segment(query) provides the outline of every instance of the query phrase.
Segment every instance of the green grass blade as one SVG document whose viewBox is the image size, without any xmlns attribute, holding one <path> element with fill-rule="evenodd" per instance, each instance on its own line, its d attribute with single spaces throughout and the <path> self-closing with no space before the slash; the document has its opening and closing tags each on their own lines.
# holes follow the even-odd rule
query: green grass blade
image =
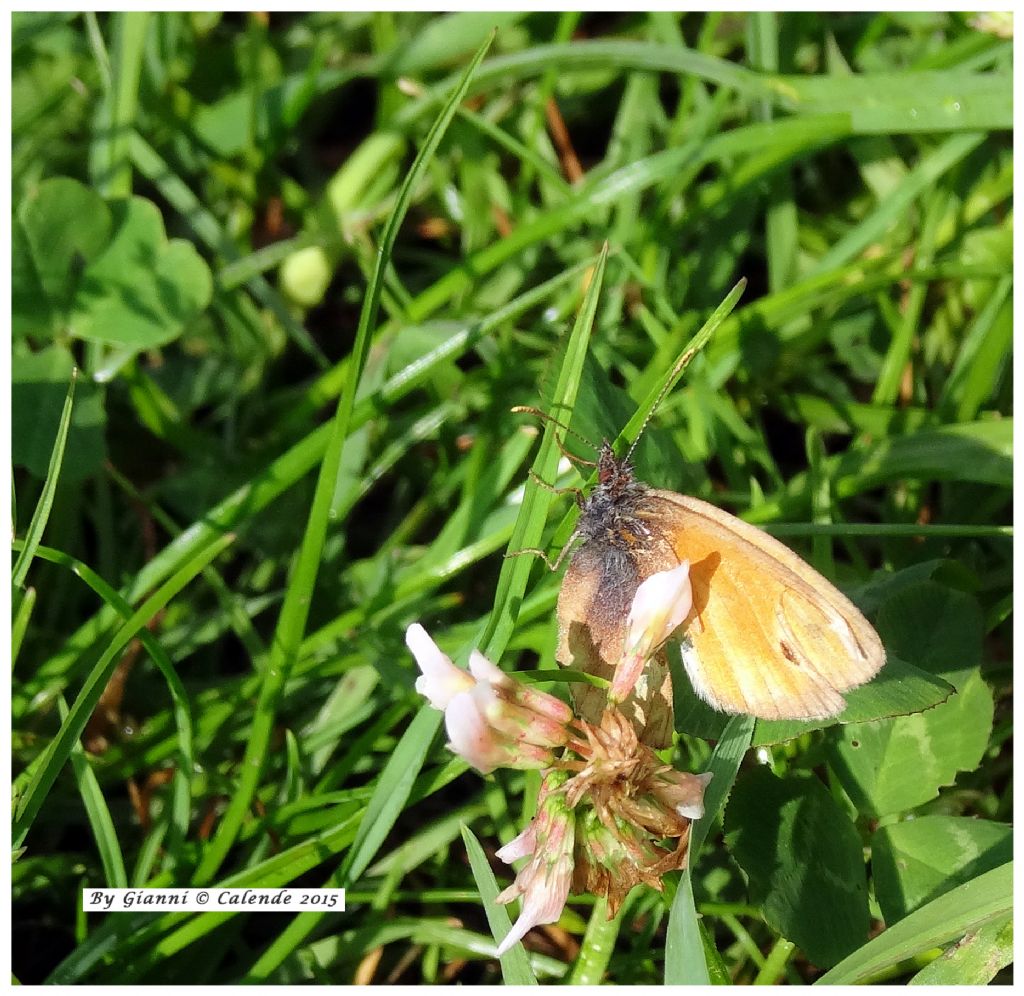
<svg viewBox="0 0 1024 996">
<path fill-rule="evenodd" d="M 774 985 L 779 983 L 785 973 L 786 965 L 796 949 L 794 943 L 784 938 L 779 938 L 773 946 L 768 956 L 761 967 L 754 981 L 754 985 Z"/>
<path fill-rule="evenodd" d="M 33 586 L 15 592 L 16 605 L 12 622 L 11 643 L 11 649 L 12 669 L 16 666 L 19 653 L 36 601 L 36 590 Z"/>
<path fill-rule="evenodd" d="M 228 534 L 206 548 L 177 572 L 133 613 L 117 632 L 92 670 L 56 736 L 47 747 L 16 812 L 12 832 L 14 847 L 22 844 L 51 787 L 70 756 L 74 744 L 80 737 L 117 663 L 120 654 L 134 636 L 210 562 L 234 541 L 234 534 Z"/>
<path fill-rule="evenodd" d="M 692 360 L 708 343 L 716 331 L 733 311 L 747 284 L 746 278 L 741 278 L 687 345 L 661 381 L 654 386 L 620 434 L 617 441 L 633 442 L 654 412 L 658 402 L 668 394 L 682 376 Z"/>
<path fill-rule="evenodd" d="M 489 38 L 468 66 L 463 79 L 432 127 L 402 186 L 379 247 L 375 269 L 365 295 L 349 366 L 347 385 L 340 398 L 330 430 L 304 535 L 279 618 L 242 767 L 242 774 L 232 800 L 195 874 L 195 884 L 211 882 L 236 838 L 262 775 L 279 701 L 303 636 L 326 537 L 332 499 L 347 438 L 350 432 L 357 391 L 369 351 L 385 277 L 394 243 L 415 189 L 466 92 L 469 82 L 490 44 Z"/>
<path fill-rule="evenodd" d="M 142 566 L 125 594 L 126 600 L 134 600 L 151 587 L 161 583 L 188 558 L 251 515 L 261 511 L 309 472 L 323 455 L 329 428 L 325 425 L 315 430 L 271 462 L 249 482 L 237 488 L 167 545 L 150 561 Z M 431 379 L 442 364 L 462 357 L 486 334 L 525 311 L 547 300 L 554 291 L 583 272 L 592 263 L 582 262 L 531 289 L 478 323 L 455 332 L 448 340 L 398 372 L 377 391 L 358 402 L 353 419 L 354 430 Z M 59 677 L 117 617 L 111 610 L 103 609 L 68 637 L 63 648 L 44 665 L 36 679 L 42 685 Z M 312 387 L 312 403 L 303 421 L 323 403 L 336 397 L 340 388 L 323 381 Z M 38 690 L 30 686 L 30 695 Z"/>
<path fill-rule="evenodd" d="M 396 821 L 409 797 L 435 735 L 441 724 L 442 714 L 428 705 L 423 705 L 402 737 L 381 773 L 352 846 L 347 854 L 341 870 L 341 878 L 346 885 L 351 885 L 360 878 L 375 856 Z"/>
<path fill-rule="evenodd" d="M 956 361 L 945 382 L 939 401 L 939 409 L 949 412 L 954 408 L 957 421 L 965 422 L 974 419 L 994 388 L 999 371 L 1008 359 L 1013 327 L 1011 294 L 1013 278 L 1007 274 L 998 282 L 990 297 L 965 334 Z"/>
<path fill-rule="evenodd" d="M 754 718 L 747 716 L 734 716 L 729 720 L 719 741 L 716 746 L 707 770 L 713 775 L 705 792 L 704 803 L 705 815 L 692 826 L 690 841 L 690 866 L 694 867 L 709 831 L 723 809 L 736 778 L 742 759 L 750 745 L 755 723 Z"/>
<path fill-rule="evenodd" d="M 505 238 L 474 254 L 416 297 L 406 311 L 410 320 L 420 321 L 434 313 L 456 295 L 472 288 L 475 282 L 527 248 L 597 216 L 604 207 L 676 177 L 683 169 L 747 153 L 757 155 L 756 167 L 747 169 L 741 180 L 733 176 L 709 187 L 700 197 L 700 210 L 707 211 L 729 195 L 735 196 L 738 187 L 756 182 L 791 159 L 818 149 L 847 135 L 846 121 L 840 117 L 824 117 L 813 122 L 785 121 L 751 125 L 704 139 L 691 141 L 680 147 L 661 151 L 629 164 L 595 181 L 582 184 L 575 196 L 531 221 L 518 227 Z"/>
<path fill-rule="evenodd" d="M 473 875 L 496 946 L 510 932 L 512 924 L 506 906 L 495 902 L 499 889 L 493 873 L 479 841 L 468 827 L 462 826 L 462 834 Z M 522 944 L 514 944 L 500 959 L 503 980 L 506 985 L 536 985 L 537 981 L 529 962 L 526 950 Z"/>
<path fill-rule="evenodd" d="M 870 73 L 846 75 L 822 74 L 777 77 L 772 83 L 778 92 L 782 106 L 805 115 L 842 112 L 849 114 L 852 128 L 855 134 L 879 134 L 976 130 L 1008 130 L 1012 128 L 1012 82 L 1008 73 L 926 72 Z"/>
<path fill-rule="evenodd" d="M 77 371 L 73 371 L 63 408 L 43 490 L 27 530 L 24 545 L 16 560 L 12 574 L 12 587 L 16 589 L 22 586 L 36 550 L 39 545 L 51 511 L 59 477 L 70 426 L 77 375 Z"/>
<path fill-rule="evenodd" d="M 129 883 L 115 825 L 90 762 L 80 741 L 76 740 L 72 746 L 71 757 L 72 768 L 100 856 L 105 878 L 104 883 L 106 888 L 127 888 Z M 62 696 L 58 701 L 59 713 L 62 722 L 67 720 L 68 708 Z"/>
<path fill-rule="evenodd" d="M 690 870 L 684 870 L 680 878 L 670 912 L 665 944 L 665 963 L 664 976 L 666 985 L 710 985 L 710 977 L 693 896 Z"/>
<path fill-rule="evenodd" d="M 98 188 L 109 198 L 124 198 L 132 195 L 132 175 L 129 151 L 130 134 L 136 118 L 144 46 L 150 13 L 141 11 L 123 11 L 112 15 L 114 22 L 114 36 L 111 61 L 111 89 L 107 95 L 106 128 L 98 140 L 97 158 L 99 167 L 96 179 Z"/>
<path fill-rule="evenodd" d="M 1013 940 L 1013 917 L 1008 917 L 1004 922 L 994 921 L 965 936 L 961 942 L 952 946 L 913 977 L 909 985 L 988 985 L 999 971 L 1012 963 L 1014 959 Z"/>
<path fill-rule="evenodd" d="M 665 984 L 710 984 L 709 970 L 693 899 L 691 877 L 707 834 L 722 810 L 734 783 L 743 757 L 749 747 L 755 722 L 750 716 L 734 716 L 729 721 L 713 753 L 707 770 L 713 775 L 704 795 L 704 816 L 691 826 L 688 866 L 683 872 L 671 908 L 666 938 Z"/>
<path fill-rule="evenodd" d="M 148 628 L 143 627 L 137 635 L 144 648 L 167 682 L 172 701 L 177 740 L 177 758 L 173 784 L 171 824 L 174 832 L 168 844 L 170 855 L 176 855 L 187 835 L 191 812 L 191 783 L 194 766 L 193 743 L 193 725 L 188 694 L 168 654 Z M 124 620 L 132 619 L 132 608 L 114 588 L 85 563 L 60 551 L 41 546 L 37 550 L 37 556 L 50 562 L 63 566 L 87 585 Z"/>
<path fill-rule="evenodd" d="M 225 887 L 282 887 L 348 849 L 354 841 L 358 825 L 363 819 L 364 809 L 333 823 L 317 835 L 263 861 L 224 878 L 219 884 Z M 134 978 L 217 928 L 241 912 L 236 910 L 231 913 L 179 914 L 168 914 L 154 921 L 148 916 L 145 931 L 128 924 L 123 935 L 123 951 L 133 955 Z M 86 970 L 106 944 L 106 936 L 100 934 L 86 943 L 92 947 L 86 951 L 81 948 L 68 958 L 64 967 L 48 981 L 70 981 Z M 425 774 L 418 779 L 410 798 L 417 801 L 438 790 L 465 770 L 465 764 L 454 762 L 439 772 Z M 286 956 L 297 947 L 313 922 L 304 914 L 296 918 L 274 943 L 275 951 Z M 335 872 L 325 883 L 336 887 L 342 882 Z M 161 879 L 150 885 L 165 884 Z"/>
<path fill-rule="evenodd" d="M 832 246 L 805 275 L 805 279 L 850 262 L 875 241 L 881 239 L 887 230 L 905 216 L 911 204 L 934 185 L 939 179 L 965 158 L 986 139 L 985 133 L 970 132 L 952 136 L 922 159 L 895 190 L 865 218 Z"/>
<path fill-rule="evenodd" d="M 1009 862 L 959 886 L 911 913 L 860 948 L 818 979 L 816 985 L 850 985 L 869 978 L 886 969 L 918 954 L 960 937 L 1012 912 L 1013 892 L 1013 863 Z"/>
<path fill-rule="evenodd" d="M 592 70 L 606 71 L 615 68 L 674 73 L 685 77 L 694 76 L 750 96 L 774 97 L 772 85 L 758 74 L 731 61 L 679 46 L 622 39 L 574 41 L 567 43 L 534 46 L 525 50 L 496 57 L 486 62 L 474 84 L 473 91 L 482 91 L 497 84 L 543 75 L 556 65 L 560 74 Z M 441 84 L 440 91 L 445 93 L 450 84 Z M 410 117 L 421 111 L 409 111 Z"/>
<path fill-rule="evenodd" d="M 352 842 L 341 865 L 325 883 L 326 887 L 348 887 L 362 875 L 387 837 L 407 802 L 442 719 L 442 714 L 425 704 L 406 730 L 380 775 Z M 304 941 L 326 914 L 318 911 L 299 914 L 267 949 L 245 976 L 248 982 L 265 981 L 269 974 Z"/>
<path fill-rule="evenodd" d="M 561 421 L 568 421 L 574 404 L 596 312 L 608 251 L 605 244 L 595 265 L 586 294 L 570 336 L 551 400 L 551 414 Z M 496 588 L 494 607 L 479 642 L 485 655 L 496 661 L 501 655 L 513 631 L 518 610 L 533 564 L 534 557 L 524 555 L 507 558 L 503 563 Z M 523 501 L 510 538 L 509 552 L 539 547 L 552 495 L 530 478 L 525 485 Z M 531 470 L 541 480 L 554 481 L 560 456 L 554 425 L 546 422 L 541 445 Z"/>
</svg>

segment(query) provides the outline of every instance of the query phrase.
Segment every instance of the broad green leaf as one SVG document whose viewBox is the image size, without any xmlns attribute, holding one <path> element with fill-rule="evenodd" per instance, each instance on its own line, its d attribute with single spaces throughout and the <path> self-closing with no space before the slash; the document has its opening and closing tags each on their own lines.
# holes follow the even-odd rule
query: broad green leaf
<svg viewBox="0 0 1024 996">
<path fill-rule="evenodd" d="M 952 686 L 894 655 L 889 655 L 886 663 L 880 672 L 868 683 L 843 694 L 848 706 L 834 720 L 824 721 L 759 721 L 754 734 L 754 745 L 780 742 L 825 725 L 858 723 L 882 718 L 920 713 L 946 700 L 953 692 Z"/>
<path fill-rule="evenodd" d="M 793 770 L 782 780 L 762 765 L 739 777 L 726 810 L 726 841 L 730 852 L 748 878 L 750 899 L 762 908 L 768 924 L 798 945 L 815 965 L 832 966 L 864 942 L 870 923 L 862 845 L 850 818 L 814 774 Z"/>
<path fill-rule="evenodd" d="M 982 612 L 975 597 L 926 579 L 897 592 L 882 605 L 877 617 L 877 628 L 887 648 L 898 656 L 958 687 L 981 660 L 983 629 Z"/>
<path fill-rule="evenodd" d="M 104 250 L 86 268 L 75 296 L 70 324 L 71 333 L 83 339 L 142 350 L 164 344 L 179 336 L 189 322 L 208 305 L 212 292 L 211 272 L 192 244 L 179 239 L 167 240 L 162 219 L 155 204 L 138 196 L 111 204 L 112 238 Z"/>
<path fill-rule="evenodd" d="M 13 349 L 11 369 L 11 458 L 15 464 L 27 468 L 37 479 L 46 477 L 67 389 L 76 362 L 64 346 L 52 345 L 33 354 L 20 347 Z M 76 389 L 76 396 L 61 468 L 61 478 L 65 483 L 83 480 L 98 471 L 106 454 L 105 436 L 106 422 L 102 389 L 88 378 L 80 377 Z"/>
<path fill-rule="evenodd" d="M 58 177 L 44 182 L 19 211 L 17 241 L 20 251 L 16 275 L 23 281 L 14 298 L 14 329 L 20 333 L 59 335 L 65 331 L 84 339 L 144 350 L 170 341 L 180 335 L 186 324 L 208 305 L 213 290 L 209 268 L 190 243 L 177 239 L 167 240 L 160 212 L 153 203 L 139 196 L 105 203 L 94 191 L 71 179 Z"/>
<path fill-rule="evenodd" d="M 882 628 L 877 619 L 878 610 L 898 593 L 907 588 L 932 578 L 951 562 L 937 559 L 931 559 L 914 564 L 894 573 L 878 573 L 857 588 L 851 595 L 861 610 L 876 620 L 876 628 L 882 636 Z"/>
<path fill-rule="evenodd" d="M 29 336 L 44 339 L 52 335 L 57 325 L 57 317 L 46 296 L 22 222 L 16 217 L 12 223 L 11 246 L 11 322 L 12 336 L 15 340 Z"/>
<path fill-rule="evenodd" d="M 829 759 L 845 790 L 859 810 L 877 817 L 914 808 L 937 796 L 940 788 L 953 782 L 958 772 L 973 770 L 980 762 L 987 745 L 992 724 L 993 704 L 991 692 L 976 669 L 962 683 L 959 691 L 943 703 L 923 713 L 867 723 L 838 727 L 830 734 Z"/>
<path fill-rule="evenodd" d="M 862 448 L 853 448 L 823 461 L 822 472 L 829 474 L 835 498 L 849 498 L 882 485 L 902 480 L 971 482 L 1009 488 L 1012 484 L 1013 423 L 1011 417 L 958 424 L 953 424 L 873 441 Z M 794 504 L 784 497 L 763 501 L 746 515 L 747 520 L 759 524 L 780 518 L 784 509 Z M 808 485 L 805 472 L 791 478 L 786 489 L 790 495 L 805 495 Z"/>
<path fill-rule="evenodd" d="M 886 923 L 891 925 L 952 888 L 1012 859 L 1012 826 L 987 820 L 941 815 L 927 815 L 915 819 L 883 826 L 872 837 L 872 872 L 876 895 Z"/>
<path fill-rule="evenodd" d="M 1012 912 L 1013 894 L 1013 866 L 1011 862 L 983 874 L 943 895 L 917 910 L 867 943 L 818 979 L 816 985 L 852 984 L 869 979 L 888 968 L 951 940 L 963 937 L 988 923 L 1005 920 L 1006 915 Z"/>
<path fill-rule="evenodd" d="M 1012 481 L 1012 418 L 943 426 L 880 441 L 864 452 L 852 450 L 840 457 L 831 472 L 837 477 L 835 489 L 839 497 L 846 497 L 886 482 L 899 479 L 969 481 L 1009 487 Z"/>
<path fill-rule="evenodd" d="M 29 330 L 37 334 L 45 328 L 53 335 L 60 331 L 58 324 L 65 318 L 81 276 L 82 268 L 101 254 L 111 240 L 112 222 L 110 210 L 97 193 L 73 179 L 59 177 L 43 181 L 18 210 L 17 247 L 24 251 L 15 254 L 16 277 L 35 277 L 28 287 L 17 279 L 12 283 L 14 332 Z"/>
</svg>

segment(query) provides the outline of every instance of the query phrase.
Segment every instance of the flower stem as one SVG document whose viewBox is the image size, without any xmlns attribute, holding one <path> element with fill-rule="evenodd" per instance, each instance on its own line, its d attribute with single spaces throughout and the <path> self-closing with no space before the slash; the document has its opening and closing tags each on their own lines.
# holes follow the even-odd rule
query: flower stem
<svg viewBox="0 0 1024 996">
<path fill-rule="evenodd" d="M 605 973 L 621 926 L 625 904 L 614 917 L 609 920 L 607 902 L 604 897 L 598 896 L 595 902 L 578 957 L 569 980 L 570 985 L 599 985 Z"/>
</svg>

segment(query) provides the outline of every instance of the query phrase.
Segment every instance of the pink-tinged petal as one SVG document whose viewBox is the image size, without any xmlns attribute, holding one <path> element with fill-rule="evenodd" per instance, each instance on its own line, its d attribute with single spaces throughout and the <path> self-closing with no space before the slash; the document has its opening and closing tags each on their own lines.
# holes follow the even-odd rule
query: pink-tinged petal
<svg viewBox="0 0 1024 996">
<path fill-rule="evenodd" d="M 487 774 L 508 761 L 508 751 L 482 715 L 476 701 L 470 692 L 463 692 L 452 698 L 445 710 L 445 723 L 451 747 L 454 751 L 482 774 Z"/>
<path fill-rule="evenodd" d="M 573 709 L 567 704 L 554 696 L 516 681 L 512 690 L 511 698 L 515 703 L 536 713 L 562 724 L 570 722 L 574 717 Z"/>
<path fill-rule="evenodd" d="M 505 699 L 525 708 L 562 723 L 568 723 L 573 717 L 573 711 L 567 704 L 549 694 L 531 687 L 517 680 L 514 675 L 504 672 L 478 651 L 474 650 L 469 658 L 469 669 L 474 678 L 481 683 L 489 683 Z"/>
<path fill-rule="evenodd" d="M 609 702 L 613 704 L 624 702 L 640 677 L 649 658 L 641 653 L 629 653 L 622 658 L 616 667 L 608 696 Z"/>
<path fill-rule="evenodd" d="M 495 902 L 500 905 L 507 904 L 520 896 L 524 892 L 524 888 L 518 876 L 514 882 L 495 897 Z"/>
<path fill-rule="evenodd" d="M 685 559 L 678 567 L 657 572 L 641 582 L 633 601 L 627 625 L 626 643 L 624 648 L 625 656 L 637 655 L 646 658 L 653 656 L 685 620 L 693 606 L 693 591 L 690 581 L 690 563 Z"/>
<path fill-rule="evenodd" d="M 502 941 L 497 950 L 499 957 L 536 925 L 556 922 L 562 913 L 570 890 L 573 868 L 574 818 L 566 814 L 552 821 L 553 832 L 551 838 L 541 842 L 529 865 L 518 875 L 514 888 L 505 890 L 502 895 L 516 890 L 524 896 L 521 912 L 510 932 Z M 508 899 L 500 900 L 506 902 L 514 896 L 509 895 Z"/>
<path fill-rule="evenodd" d="M 537 846 L 537 822 L 534 818 L 523 832 L 501 848 L 497 850 L 496 855 L 503 863 L 510 864 L 516 860 L 533 854 Z M 498 900 L 506 903 L 509 900 Z"/>
<path fill-rule="evenodd" d="M 693 820 L 702 818 L 704 814 L 704 795 L 706 788 L 712 777 L 711 773 L 704 773 L 697 775 L 677 771 L 666 772 L 659 776 L 653 789 L 653 793 L 658 800 L 681 816 Z"/>
<path fill-rule="evenodd" d="M 510 742 L 518 744 L 529 744 L 540 747 L 549 748 L 563 746 L 570 740 L 570 733 L 565 724 L 551 719 L 507 700 L 489 684 L 481 681 L 470 691 L 487 723 L 499 734 Z"/>
<path fill-rule="evenodd" d="M 522 939 L 529 930 L 536 926 L 556 922 L 561 915 L 568 897 L 571 881 L 572 866 L 570 862 L 567 872 L 559 872 L 556 868 L 552 870 L 543 883 L 534 884 L 525 891 L 521 912 L 510 932 L 502 941 L 497 950 L 499 956 L 505 953 L 513 944 Z"/>
<path fill-rule="evenodd" d="M 466 672 L 457 667 L 437 646 L 420 624 L 412 624 L 406 630 L 406 644 L 413 655 L 422 674 L 415 682 L 416 691 L 425 697 L 435 709 L 444 710 L 454 696 L 471 688 L 474 684 L 473 678 Z"/>
<path fill-rule="evenodd" d="M 473 650 L 470 655 L 469 662 L 469 671 L 478 682 L 487 682 L 499 688 L 509 683 L 512 679 L 496 665 L 477 650 Z"/>
<path fill-rule="evenodd" d="M 519 742 L 510 746 L 509 756 L 502 762 L 503 766 L 520 770 L 541 770 L 552 767 L 557 760 L 550 748 L 526 742 Z"/>
</svg>

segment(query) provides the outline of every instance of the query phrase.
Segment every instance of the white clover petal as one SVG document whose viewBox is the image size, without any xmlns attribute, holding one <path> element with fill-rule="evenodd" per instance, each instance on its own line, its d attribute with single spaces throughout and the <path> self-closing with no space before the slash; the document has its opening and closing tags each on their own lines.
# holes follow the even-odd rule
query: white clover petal
<svg viewBox="0 0 1024 996">
<path fill-rule="evenodd" d="M 443 653 L 421 625 L 417 623 L 409 626 L 406 632 L 406 644 L 413 655 L 422 674 L 415 682 L 416 691 L 426 697 L 434 708 L 444 710 L 454 696 L 473 687 L 474 681 L 471 676 L 459 668 Z"/>
<path fill-rule="evenodd" d="M 497 955 L 502 955 L 535 926 L 557 922 L 568 898 L 574 866 L 572 852 L 574 835 L 571 822 L 565 822 L 555 840 L 548 839 L 519 875 L 514 886 L 501 895 L 508 895 L 508 900 L 498 897 L 498 901 L 508 901 L 514 896 L 509 893 L 518 893 L 524 896 L 520 914 L 509 933 L 498 946 Z"/>
<path fill-rule="evenodd" d="M 473 650 L 470 655 L 469 662 L 469 671 L 478 682 L 486 682 L 492 685 L 499 687 L 511 680 L 502 670 L 477 650 Z"/>
<path fill-rule="evenodd" d="M 525 830 L 507 844 L 497 850 L 496 855 L 503 863 L 510 864 L 520 858 L 533 854 L 536 849 L 537 843 L 536 820 L 532 820 Z"/>
<path fill-rule="evenodd" d="M 487 722 L 472 692 L 462 692 L 452 698 L 445 710 L 445 724 L 452 750 L 483 774 L 488 774 L 506 760 L 507 751 Z"/>
<path fill-rule="evenodd" d="M 675 568 L 653 574 L 640 584 L 633 599 L 627 625 L 626 649 L 641 652 L 647 657 L 651 656 L 685 620 L 692 608 L 692 588 L 689 576 L 689 562 L 685 560 Z"/>
</svg>

